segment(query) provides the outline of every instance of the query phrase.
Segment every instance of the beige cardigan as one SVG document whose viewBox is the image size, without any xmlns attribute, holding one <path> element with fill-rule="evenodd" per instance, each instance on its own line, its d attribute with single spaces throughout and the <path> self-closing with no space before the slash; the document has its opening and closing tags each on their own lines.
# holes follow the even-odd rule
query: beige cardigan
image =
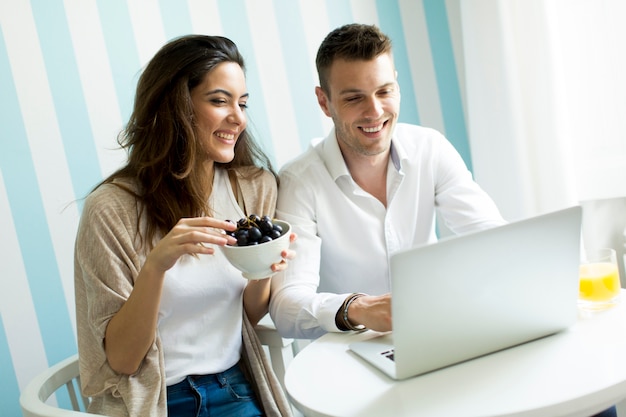
<svg viewBox="0 0 626 417">
<path fill-rule="evenodd" d="M 160 338 L 158 333 L 138 372 L 130 376 L 119 374 L 111 369 L 106 359 L 103 344 L 106 327 L 109 321 L 122 306 L 132 291 L 134 282 L 145 260 L 146 253 L 138 248 L 139 241 L 136 231 L 138 216 L 135 198 L 127 192 L 114 185 L 102 185 L 86 198 L 75 245 L 75 291 L 79 358 L 82 394 L 91 397 L 90 412 L 113 416 L 163 417 L 167 415 L 167 405 L 163 357 Z M 266 357 L 255 332 L 244 313 L 242 333 L 243 342 L 242 363 L 246 364 L 261 404 L 267 416 L 291 416 L 291 408 Z M 261 176 L 249 181 L 238 174 L 239 195 L 243 197 L 244 212 L 274 214 L 277 191 L 276 181 L 268 171 Z"/>
</svg>

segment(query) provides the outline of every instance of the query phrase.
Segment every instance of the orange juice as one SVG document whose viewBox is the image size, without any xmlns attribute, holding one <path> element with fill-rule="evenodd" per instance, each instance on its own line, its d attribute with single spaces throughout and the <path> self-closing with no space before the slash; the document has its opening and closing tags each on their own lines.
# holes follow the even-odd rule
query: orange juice
<svg viewBox="0 0 626 417">
<path fill-rule="evenodd" d="M 580 266 L 580 276 L 579 299 L 586 301 L 608 301 L 618 296 L 620 289 L 620 281 L 617 267 L 614 263 L 604 262 L 594 263 L 584 264 Z"/>
</svg>

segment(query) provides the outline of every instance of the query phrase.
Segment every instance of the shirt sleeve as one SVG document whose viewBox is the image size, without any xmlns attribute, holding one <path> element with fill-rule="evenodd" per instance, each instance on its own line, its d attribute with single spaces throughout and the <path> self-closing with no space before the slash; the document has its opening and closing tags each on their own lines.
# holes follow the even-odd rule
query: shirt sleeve
<svg viewBox="0 0 626 417">
<path fill-rule="evenodd" d="M 290 223 L 297 237 L 292 247 L 296 252 L 297 261 L 291 262 L 286 270 L 272 277 L 272 295 L 270 301 L 270 314 L 280 334 L 284 337 L 311 339 L 316 338 L 327 332 L 340 332 L 335 323 L 336 313 L 348 294 L 317 293 L 321 277 L 319 275 L 321 241 L 317 234 L 316 209 L 314 194 L 310 188 L 305 186 L 296 176 L 287 173 L 281 175 L 277 211 L 276 217 Z"/>
<path fill-rule="evenodd" d="M 474 180 L 472 174 L 467 168 L 463 160 L 452 144 L 441 136 L 437 148 L 435 163 L 435 203 L 437 211 L 446 226 L 456 235 L 482 230 L 505 224 L 506 222 L 502 217 L 496 205 L 489 195 Z"/>
</svg>

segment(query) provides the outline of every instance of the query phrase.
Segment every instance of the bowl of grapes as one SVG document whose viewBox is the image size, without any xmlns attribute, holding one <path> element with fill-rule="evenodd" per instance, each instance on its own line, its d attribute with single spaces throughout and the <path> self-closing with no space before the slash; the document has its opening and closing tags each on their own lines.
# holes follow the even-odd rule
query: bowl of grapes
<svg viewBox="0 0 626 417">
<path fill-rule="evenodd" d="M 244 277 L 251 280 L 263 279 L 272 276 L 275 272 L 271 270 L 271 265 L 282 260 L 281 252 L 289 247 L 290 242 L 289 237 L 291 227 L 287 222 L 271 218 L 266 215 L 261 216 L 254 214 L 247 216 L 236 221 L 237 230 L 226 232 L 237 240 L 237 244 L 220 246 L 222 251 L 230 263 L 241 272 Z"/>
</svg>

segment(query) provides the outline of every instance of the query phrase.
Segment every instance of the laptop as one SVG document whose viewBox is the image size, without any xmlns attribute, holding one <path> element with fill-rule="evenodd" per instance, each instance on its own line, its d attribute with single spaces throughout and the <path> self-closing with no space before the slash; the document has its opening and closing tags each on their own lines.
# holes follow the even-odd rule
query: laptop
<svg viewBox="0 0 626 417">
<path fill-rule="evenodd" d="M 568 328 L 577 321 L 578 271 L 580 256 L 581 222 L 582 209 L 576 206 L 482 231 L 443 239 L 437 243 L 413 248 L 393 254 L 390 259 L 393 331 L 348 345 L 352 351 L 392 378 L 398 380 L 416 376 L 550 335 Z"/>
</svg>

